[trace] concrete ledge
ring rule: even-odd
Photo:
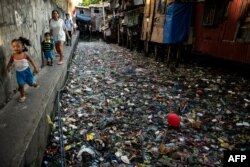
[[[52,115],[53,114],[57,92],[64,84],[67,73],[67,66],[69,61],[78,42],[79,36],[78,32],[72,36],[72,47],[66,46],[64,48],[64,65],[56,65],[59,58],[55,57],[54,63],[54,67],[47,66],[43,68],[37,76],[37,80],[40,85],[39,89],[33,88],[27,88],[28,97],[25,103],[22,104],[17,102],[19,95],[19,93],[15,95],[13,99],[0,111],[0,167],[37,167],[41,166],[43,154],[46,147],[48,137],[50,129],[47,119],[47,114]]]

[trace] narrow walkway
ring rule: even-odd
[[[55,101],[57,92],[64,83],[67,71],[67,65],[78,41],[79,35],[77,31],[77,34],[73,35],[72,43],[71,47],[67,46],[64,48],[65,58],[64,57],[65,63],[62,65],[57,65],[58,57],[55,58],[55,64],[53,67],[47,66],[43,68],[39,73],[37,77],[38,82],[40,85],[39,89],[27,88],[28,97],[25,103],[22,104],[17,102],[19,95],[20,94],[16,94],[13,98],[0,112],[0,167],[14,167],[33,166],[35,167],[40,166],[42,159],[44,150],[46,146],[47,142],[47,138],[49,134],[50,127],[47,120],[47,115],[51,115],[53,111]]]

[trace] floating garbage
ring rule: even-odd
[[[78,43],[72,63],[68,70],[69,74],[67,82],[60,95],[61,117],[56,116],[54,120],[48,116],[48,123],[53,126],[49,142],[44,154],[43,167],[59,166],[62,161],[66,162],[67,166],[108,166],[139,166],[143,167],[160,166],[222,166],[224,150],[250,150],[250,111],[250,79],[218,69],[200,66],[196,61],[181,65],[173,74],[164,63],[156,62],[153,58],[144,56],[140,53],[130,51],[117,45],[100,42]],[[61,120],[62,124],[58,124],[57,120]],[[63,141],[64,147],[59,146]],[[63,157],[61,151],[65,152]]]

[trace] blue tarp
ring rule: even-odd
[[[91,20],[91,17],[87,15],[81,14],[76,14],[76,19],[78,20],[87,22]]]
[[[182,42],[188,39],[190,23],[191,22],[192,8],[192,4],[190,3],[174,2],[169,6],[167,7],[166,12],[164,28],[163,37],[163,43],[169,44],[173,44],[177,43]]]

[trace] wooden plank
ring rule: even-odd
[[[159,43],[163,43],[163,37],[164,25],[165,15],[160,14],[156,14],[156,16],[154,20],[155,20],[152,34],[151,41]]]
[[[157,1],[155,5],[155,14],[152,20],[153,20],[151,40],[153,42],[162,43],[163,41],[163,32],[164,28],[165,14],[159,13],[160,12],[156,9],[159,5],[159,2],[161,1]]]
[[[142,30],[142,34],[141,38],[142,40],[146,40],[149,41],[151,37],[152,29],[150,28],[152,28],[154,12],[154,8],[155,0],[146,0],[146,2],[144,10],[144,14]]]

